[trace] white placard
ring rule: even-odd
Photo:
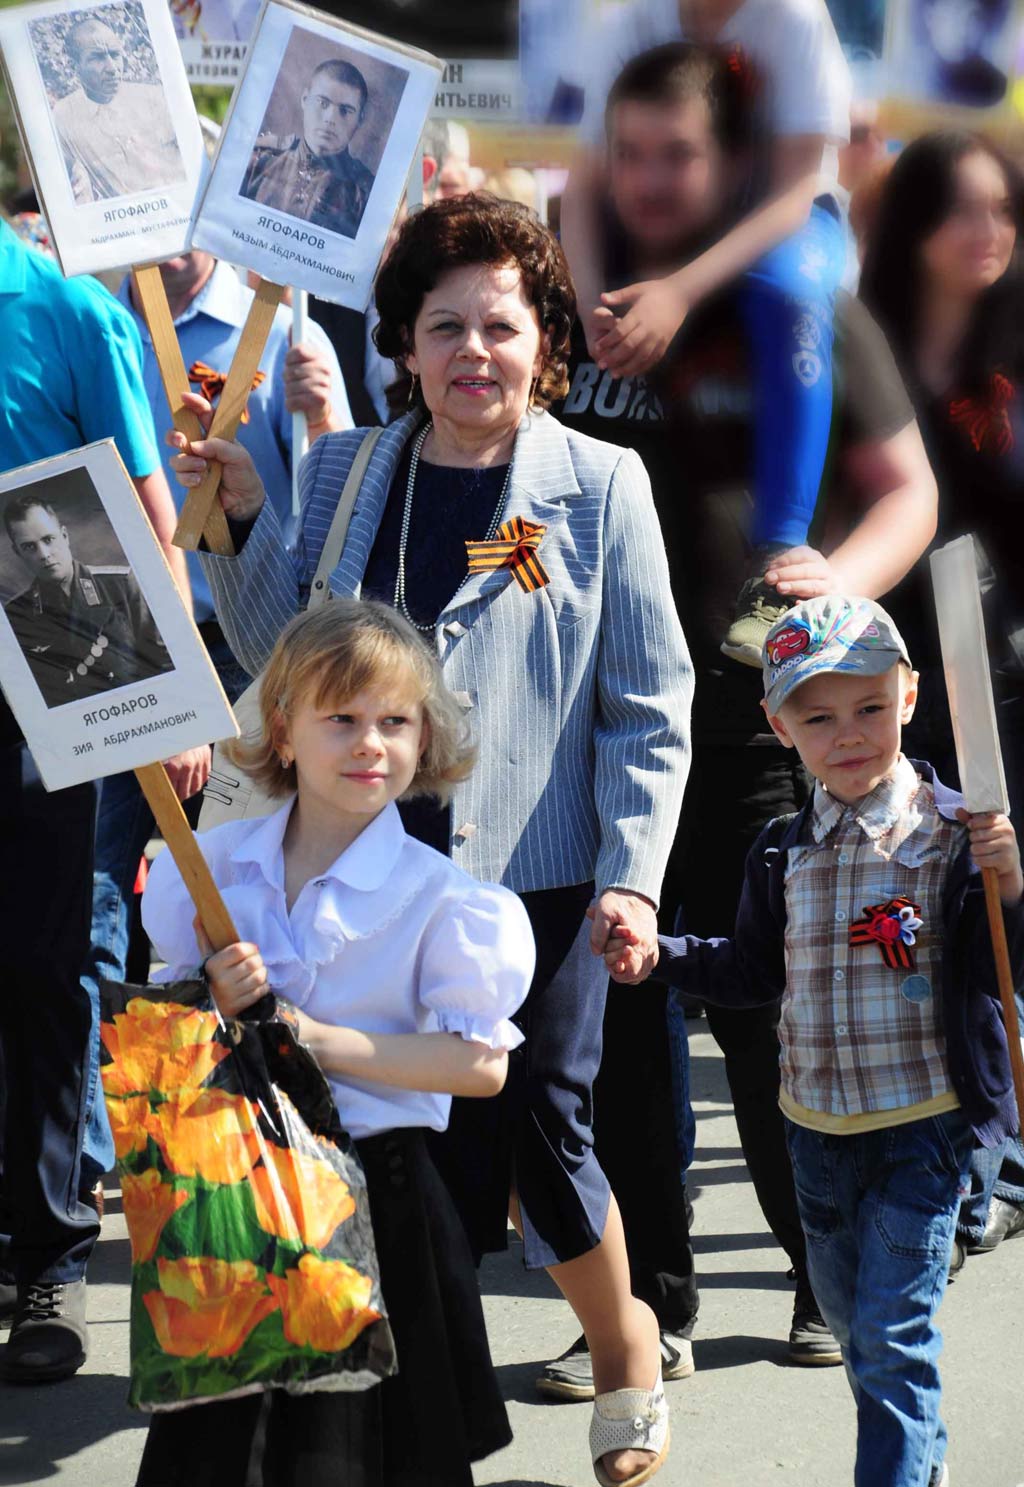
[[[238,735],[233,713],[112,439],[0,475],[0,683],[48,789],[56,789],[154,762],[211,741]]]
[[[989,111],[1001,107],[1007,99],[1013,66],[1016,0],[987,0],[983,5],[966,0],[888,0],[885,72],[890,97],[943,111],[962,109]]]
[[[65,274],[93,273],[161,261],[185,250],[206,161],[200,128],[165,0],[124,0],[116,4],[77,5],[65,0],[0,9],[0,51],[42,211],[48,222],[59,262]]]
[[[250,39],[260,11],[261,0],[169,0],[170,12],[189,80],[197,84],[233,84],[241,74]]]
[[[931,553],[930,559],[944,668],[963,794],[969,812],[1008,812],[1009,806],[1000,748],[978,580],[977,562],[973,536],[964,536]]]
[[[284,0],[267,0],[223,132],[193,233],[194,244],[279,284],[289,284],[354,309],[364,310],[442,69],[438,59],[336,21],[318,11]]]

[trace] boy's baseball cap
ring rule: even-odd
[[[762,657],[765,697],[769,713],[775,714],[794,690],[811,677],[823,673],[857,673],[867,676],[883,675],[900,661],[911,665],[906,646],[890,616],[875,602],[866,598],[831,595],[801,602],[789,610],[770,630],[764,642]]]

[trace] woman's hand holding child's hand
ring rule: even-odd
[[[603,954],[607,970],[613,980],[621,984],[638,984],[647,979],[657,964],[659,952],[656,945],[651,959],[645,957],[641,948],[642,942],[639,935],[624,924],[618,923],[613,926]]]
[[[203,969],[213,1000],[223,1017],[237,1017],[254,1005],[270,990],[266,968],[256,945],[243,942],[232,944],[216,953],[198,920],[195,925],[197,940],[204,959]]]
[[[998,874],[1001,899],[1006,905],[1017,905],[1024,894],[1024,879],[1022,875],[1020,854],[1012,824],[1004,813],[980,813],[971,815],[964,808],[957,812],[959,820],[968,826],[972,856],[979,869],[992,869]]]

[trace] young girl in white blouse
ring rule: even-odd
[[[250,1396],[155,1416],[137,1482],[195,1487],[336,1487],[472,1487],[470,1463],[507,1444],[512,1436],[492,1368],[471,1256],[452,1204],[426,1153],[423,1131],[445,1129],[452,1095],[491,1096],[504,1086],[508,1054],[523,1038],[510,1019],[527,996],[534,968],[534,945],[526,911],[511,891],[474,881],[446,858],[406,834],[395,802],[416,793],[443,797],[473,766],[459,707],[444,687],[438,665],[407,622],[383,604],[338,600],[292,621],[278,642],[261,683],[262,737],[235,745],[235,761],[285,803],[271,816],[227,823],[198,838],[242,940],[212,955],[170,853],[158,856],[143,900],[143,922],[170,975],[191,975],[201,961],[214,999],[224,1015],[239,1016],[271,991],[293,1007],[300,1032],[330,1081],[342,1123],[355,1139],[366,1173],[383,1293],[396,1343],[398,1374],[366,1393]]]

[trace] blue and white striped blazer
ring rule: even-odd
[[[507,569],[472,576],[438,618],[436,640],[446,682],[473,711],[480,763],[452,797],[452,858],[477,879],[500,882],[520,892],[587,882],[633,890],[657,900],[680,809],[688,762],[692,669],[671,593],[664,547],[646,472],[637,454],[566,429],[549,414],[527,414],[517,434],[506,512],[546,526],[539,553],[552,582],[534,593],[523,593]],[[257,675],[283,627],[304,605],[336,505],[364,430],[321,436],[300,468],[301,524],[295,550],[288,552],[271,502],[266,502],[240,553],[232,559],[202,556],[224,632],[241,664]],[[419,418],[410,413],[387,429],[376,446],[354,508],[342,556],[329,581],[334,595],[357,597],[395,471]]]

